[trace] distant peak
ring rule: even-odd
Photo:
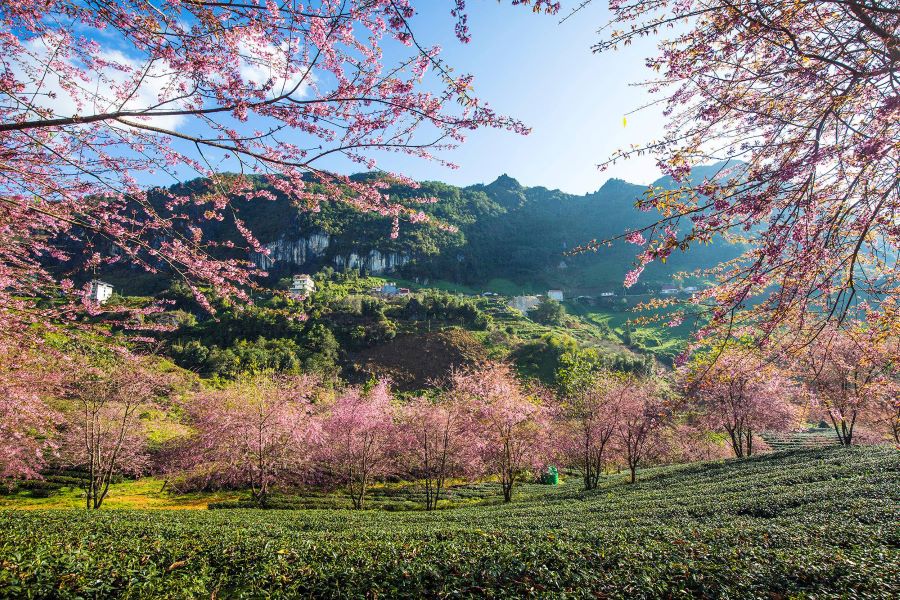
[[[609,178],[593,195],[606,193],[617,192],[622,190],[626,190],[633,193],[635,189],[646,186],[641,186],[631,183],[619,178]]]
[[[495,181],[488,185],[491,187],[507,189],[514,189],[522,187],[520,183],[515,179],[504,173],[498,177]]]

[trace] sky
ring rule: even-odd
[[[517,7],[491,0],[467,0],[472,41],[463,45],[455,39],[448,3],[440,3],[419,13],[410,21],[418,37],[429,43],[443,46],[442,56],[460,73],[473,73],[476,96],[486,100],[496,111],[518,118],[533,129],[526,137],[503,131],[482,130],[471,133],[465,145],[441,155],[460,166],[456,171],[417,158],[394,156],[380,158],[379,167],[423,180],[439,180],[458,185],[489,183],[505,172],[527,186],[543,186],[578,194],[595,191],[612,176],[637,184],[649,184],[661,175],[651,156],[630,159],[601,172],[596,166],[619,148],[656,139],[662,136],[664,121],[660,109],[652,108],[628,114],[651,100],[645,89],[632,86],[651,75],[643,60],[655,50],[652,42],[605,54],[593,54],[590,46],[600,38],[598,31],[607,20],[606,2],[596,1],[560,25],[561,16],[574,2],[565,2],[561,15],[533,14],[529,7]]]
[[[439,152],[440,157],[460,166],[454,170],[440,163],[393,152],[376,153],[377,168],[422,180],[437,180],[461,186],[490,182],[505,173],[527,186],[543,186],[577,194],[593,192],[612,176],[637,184],[652,183],[661,175],[651,156],[622,161],[603,172],[597,167],[618,149],[646,143],[662,136],[664,120],[658,107],[636,111],[652,99],[642,87],[634,86],[652,74],[644,65],[646,57],[656,52],[653,40],[610,53],[594,54],[590,48],[600,39],[599,29],[608,21],[607,2],[596,0],[560,24],[561,17],[579,0],[564,0],[561,15],[534,14],[528,6],[512,6],[510,0],[467,0],[471,43],[463,44],[455,36],[451,5],[447,0],[425,0],[415,4],[420,10],[409,22],[422,47],[442,46],[441,58],[457,75],[474,74],[474,95],[491,106],[497,113],[518,119],[533,129],[528,137],[492,128],[470,132],[467,141],[455,150]],[[119,103],[108,82],[123,85],[127,75],[113,69],[102,77],[96,74],[83,86],[87,106],[113,106]],[[153,77],[142,79],[142,85],[127,105],[135,109],[154,104],[177,76],[161,67]],[[77,114],[81,109],[57,78],[42,77],[47,106],[60,116]],[[93,32],[107,59],[140,71],[143,59],[104,32]],[[154,117],[153,125],[203,136],[202,122],[178,117]],[[364,167],[334,153],[316,166],[349,174]],[[238,170],[239,163],[209,150],[204,154],[221,170]],[[54,50],[43,38],[29,41],[29,53],[44,59]],[[409,48],[384,46],[386,66],[408,57]],[[249,81],[265,81],[272,71],[261,72],[247,63],[240,72]],[[149,185],[167,185],[156,174],[139,173],[138,180]],[[173,176],[191,179],[197,172],[182,165]],[[305,147],[302,135],[293,131],[284,140]],[[174,147],[191,154],[193,145],[174,141]],[[252,117],[246,127],[264,127]],[[243,127],[235,121],[228,126]]]

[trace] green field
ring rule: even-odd
[[[583,321],[594,326],[607,326],[619,341],[625,339],[625,331],[629,328],[630,338],[630,347],[639,351],[653,354],[669,363],[684,350],[696,327],[694,320],[689,318],[676,327],[669,327],[666,322],[668,318],[667,314],[674,312],[678,308],[672,308],[640,311],[635,309],[638,304],[650,300],[650,295],[627,297],[627,307],[616,310],[588,307],[572,302],[567,302],[566,307],[570,314],[577,316]],[[634,323],[639,318],[650,319],[650,323]]]
[[[581,493],[573,481],[550,492],[504,505],[475,506],[432,513],[334,510],[102,511],[92,514],[76,510],[0,512],[0,597],[132,598],[333,597],[519,597],[523,596],[615,598],[699,597],[720,598],[896,598],[900,593],[900,453],[890,447],[805,450],[764,455],[750,459],[645,470],[637,486],[612,476],[597,492]]]

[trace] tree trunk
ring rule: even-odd
[[[728,433],[733,451],[735,453],[735,457],[740,458],[744,457],[742,433],[736,429],[732,428],[726,428]]]
[[[511,481],[508,483],[504,482],[503,486],[504,502],[507,503],[511,502],[512,494],[512,483]]]

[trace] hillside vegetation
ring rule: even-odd
[[[480,291],[491,289],[502,293],[543,292],[549,287],[566,289],[572,296],[620,289],[626,272],[632,268],[638,247],[621,242],[594,253],[570,256],[568,251],[593,239],[609,238],[653,224],[660,215],[635,209],[635,203],[649,187],[611,179],[593,194],[575,195],[542,187],[526,187],[504,174],[491,183],[460,187],[432,181],[422,182],[418,189],[401,186],[390,187],[391,198],[427,215],[431,222],[401,223],[398,237],[391,237],[392,219],[388,216],[358,210],[341,202],[324,202],[316,211],[293,205],[287,197],[259,181],[257,187],[272,195],[274,200],[234,200],[234,211],[263,245],[283,243],[303,252],[272,253],[265,263],[274,280],[292,272],[314,272],[327,266],[343,269],[353,255],[364,258],[374,252],[399,262],[387,270],[410,279],[451,282]],[[648,266],[635,293],[671,282],[674,275],[710,267],[738,255],[740,247],[718,239],[708,246],[699,246],[687,254],[675,253],[665,265],[657,262]],[[127,293],[142,294],[162,290],[168,283],[166,265],[160,265],[160,276],[135,276],[127,270],[111,270],[102,275]],[[202,225],[213,242],[233,242],[236,248],[225,253],[230,257],[247,259],[250,255],[232,217]],[[208,191],[209,181],[197,180],[173,188],[171,192],[185,197],[200,196]],[[716,173],[716,166],[696,168],[694,175],[697,179]],[[152,193],[160,211],[166,213],[164,195]],[[673,181],[661,178],[653,187],[674,187]],[[374,179],[375,174],[358,174],[356,180]],[[381,275],[380,271],[361,264],[361,268]],[[303,242],[315,238],[318,242],[304,247]],[[422,198],[435,199],[434,203],[421,203]]]
[[[728,597],[733,598],[896,598],[900,591],[900,454],[891,448],[869,448],[781,452],[742,460],[685,465],[648,470],[636,486],[612,476],[595,492],[577,492],[578,483],[561,485],[550,494],[506,506],[482,506],[434,512],[263,511],[259,510],[145,512],[139,511],[45,511],[0,513],[0,597],[300,597],[517,597],[526,596],[640,598]]]
[[[647,188],[612,179],[595,193],[577,196],[541,187],[528,188],[503,175],[490,184],[461,188],[437,182],[425,182],[417,189],[393,186],[391,196],[431,216],[432,222],[402,223],[399,236],[391,238],[391,218],[335,202],[324,202],[317,212],[293,205],[286,197],[258,181],[256,186],[272,194],[273,200],[235,201],[235,213],[273,253],[267,258],[249,253],[231,217],[204,224],[208,237],[225,247],[214,251],[230,258],[263,260],[269,275],[264,287],[285,288],[283,277],[300,272],[319,273],[320,286],[331,279],[326,295],[320,292],[286,318],[286,306],[263,294],[254,308],[219,306],[215,319],[194,302],[193,294],[161,265],[158,274],[141,273],[125,267],[107,267],[100,275],[125,296],[165,298],[193,316],[171,315],[165,320],[178,323],[178,331],[167,337],[167,352],[182,366],[208,377],[233,377],[237,372],[267,368],[314,371],[351,378],[366,377],[381,364],[397,373],[404,387],[421,387],[430,378],[441,377],[447,369],[429,369],[416,364],[396,365],[399,346],[431,343],[416,337],[449,326],[472,331],[494,357],[506,358],[524,344],[551,333],[547,328],[539,331],[520,316],[503,309],[503,302],[461,300],[458,295],[544,293],[552,287],[564,290],[570,318],[554,331],[602,353],[631,356],[631,350],[671,363],[696,325],[689,319],[678,328],[665,327],[664,322],[634,325],[634,305],[652,299],[662,284],[671,284],[676,274],[706,268],[735,256],[740,248],[720,240],[684,255],[676,252],[666,264],[653,263],[626,299],[621,285],[626,272],[632,268],[637,247],[620,242],[598,253],[570,256],[566,251],[590,239],[610,237],[651,224],[657,216],[635,210],[634,203]],[[370,275],[381,275],[428,294],[426,300],[411,311],[366,297],[371,286],[384,283]],[[483,351],[467,343],[446,345],[450,353],[440,363],[464,364],[457,357],[479,355]],[[208,182],[198,179],[171,190],[186,197],[205,194]],[[523,372],[549,382],[553,367],[526,365]],[[614,297],[576,302],[579,294],[595,298],[601,293],[616,293]],[[304,309],[313,317],[304,323],[289,321],[300,317]],[[714,167],[697,169],[696,178],[713,173]],[[436,198],[438,202],[421,204],[415,198]],[[662,179],[653,185],[671,187],[674,183]],[[477,333],[498,331],[490,340]],[[159,190],[150,196],[163,203]],[[358,180],[373,178],[373,174],[360,174]]]
[[[276,294],[258,295],[251,307],[221,302],[213,316],[197,304],[189,290],[176,284],[158,296],[173,303],[161,318],[175,327],[170,331],[160,332],[161,350],[182,367],[210,379],[231,379],[242,373],[272,369],[284,372],[315,372],[329,379],[338,377],[358,383],[379,376],[389,376],[400,391],[424,389],[453,369],[477,364],[489,358],[514,361],[522,374],[552,384],[563,355],[587,350],[595,361],[630,372],[647,372],[654,360],[649,347],[643,355],[623,345],[625,316],[606,324],[609,315],[590,313],[583,317],[573,313],[592,309],[570,306],[573,312],[552,323],[542,323],[506,306],[506,297],[476,297],[415,285],[410,296],[388,297],[370,292],[386,283],[384,278],[360,276],[357,272],[337,273],[328,268],[315,276],[317,290],[304,300],[292,300]],[[635,332],[634,349],[644,350],[643,341]],[[134,298],[115,300],[121,303],[147,301]]]

